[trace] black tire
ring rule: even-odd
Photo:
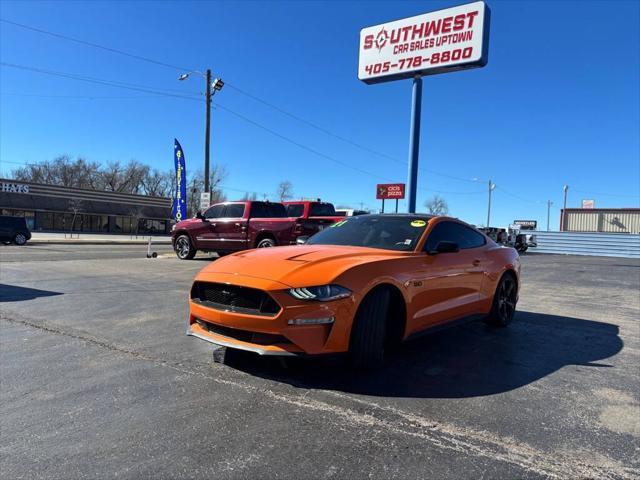
[[[182,260],[188,260],[193,259],[196,254],[197,250],[193,245],[188,235],[181,235],[175,240],[174,250],[178,258]]]
[[[264,237],[259,240],[256,245],[256,248],[269,248],[277,246],[275,241],[273,238],[269,237]]]
[[[515,314],[517,298],[517,282],[515,276],[510,273],[505,273],[500,280],[495,292],[492,304],[492,308],[489,314],[484,321],[488,324],[497,327],[504,327],[511,323]]]
[[[386,321],[388,312],[390,297],[389,291],[385,289],[378,289],[368,294],[362,302],[357,311],[351,333],[349,354],[352,366],[357,369],[374,369],[380,367],[384,360],[386,333]]]
[[[27,237],[26,235],[22,233],[19,233],[15,235],[13,239],[13,243],[17,245],[25,245],[27,242]]]

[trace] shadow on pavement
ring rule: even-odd
[[[355,372],[319,359],[295,359],[284,362],[272,357],[260,357],[250,353],[227,350],[223,360],[225,364],[257,376],[307,389],[327,389],[372,396],[434,398],[461,398],[489,395],[509,391],[532,383],[567,365],[581,365],[595,367],[612,367],[605,364],[593,363],[613,356],[623,348],[617,325],[568,317],[519,311],[515,320],[508,328],[494,329],[477,322],[441,331],[403,345],[399,351],[389,357],[383,369],[373,372]]]
[[[0,284],[0,302],[14,302],[30,300],[41,297],[46,297],[51,296],[62,295],[62,292],[57,292],[10,285]]]

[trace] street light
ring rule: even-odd
[[[496,188],[496,184],[492,183],[490,179],[488,185],[489,186],[488,193],[488,205],[487,222],[486,227],[489,228],[490,224],[491,203],[492,191]]]
[[[224,84],[222,80],[217,77],[212,84],[211,77],[211,70],[207,69],[205,73],[195,70],[181,74],[178,78],[179,81],[183,81],[189,78],[191,74],[195,73],[205,78],[206,84],[206,91],[205,96],[206,110],[205,133],[205,154],[204,191],[210,193],[209,165],[210,161],[210,116],[211,98],[216,92],[221,90]]]
[[[567,193],[569,188],[568,184],[563,186],[564,198],[562,216],[561,215],[560,231],[563,231],[565,228],[566,208],[567,202]]]

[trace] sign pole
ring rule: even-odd
[[[395,213],[398,213],[398,204],[399,200],[397,198],[396,200],[395,209]]]
[[[421,115],[422,93],[422,79],[420,75],[416,75],[413,80],[411,117],[409,151],[408,182],[408,213],[415,213],[416,207],[416,198],[419,152],[420,129]]]
[[[382,209],[381,213],[384,213],[385,200],[383,197],[382,202]]]

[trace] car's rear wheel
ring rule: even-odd
[[[13,241],[16,245],[22,245],[26,244],[27,240],[27,236],[22,233],[19,233],[15,235]]]
[[[494,295],[491,311],[484,321],[491,325],[501,327],[507,326],[513,319],[515,313],[517,298],[517,284],[514,275],[510,273],[505,273],[501,279]]]
[[[267,237],[262,239],[258,241],[257,246],[257,248],[266,248],[275,247],[276,243],[274,239],[272,238]]]
[[[351,363],[356,369],[373,369],[381,366],[384,359],[386,331],[386,320],[389,306],[390,294],[387,289],[377,289],[367,295],[361,304],[356,314],[351,334],[349,352]]]
[[[178,258],[182,260],[188,260],[193,259],[197,251],[191,242],[190,238],[186,235],[182,235],[177,238],[175,242],[174,249]]]

